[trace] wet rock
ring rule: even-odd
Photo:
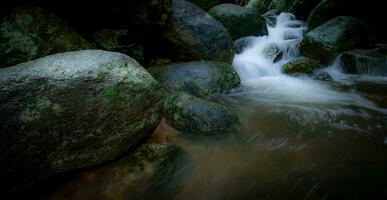
[[[265,48],[264,53],[265,57],[273,61],[273,63],[275,63],[282,59],[283,53],[277,46],[273,44],[274,45],[270,45]]]
[[[194,61],[190,62],[172,64],[162,67],[157,73],[153,74],[160,84],[170,91],[183,91],[199,97],[205,97],[212,94],[222,92],[226,92],[233,88],[240,86],[240,78],[231,65],[225,63],[210,61]]]
[[[114,30],[105,29],[94,32],[91,36],[93,40],[101,49],[109,51],[121,52],[133,58],[141,64],[144,64],[144,47],[140,44],[134,44],[130,43],[129,35],[128,34],[129,30]]]
[[[230,34],[233,40],[236,40],[242,37],[251,36],[258,36],[267,35],[267,29],[265,21],[255,10],[237,5],[233,4],[220,4],[210,9],[208,13],[224,25]]]
[[[180,61],[205,60],[211,60],[220,61],[228,63],[231,63],[233,58],[233,45],[232,40],[229,34],[222,24],[217,21],[210,16],[203,10],[191,3],[183,0],[173,0],[173,10],[172,15],[169,21],[164,34],[164,38],[166,43],[166,52],[170,57]]]
[[[347,51],[342,54],[340,58],[344,67],[349,73],[353,73],[367,75],[383,76],[387,76],[387,52],[381,48],[374,48],[376,49],[364,50],[353,50]]]
[[[283,66],[283,71],[288,74],[297,73],[299,73],[312,74],[319,66],[318,62],[312,59],[305,57],[300,57],[290,61]]]
[[[160,86],[152,76],[134,60],[124,54],[94,50],[88,50],[56,54],[11,67],[0,70],[0,108],[2,112],[0,119],[0,173],[2,177],[0,181],[0,190],[12,190],[54,174],[97,164],[108,160],[112,160],[151,135],[161,118],[159,110],[164,97],[164,93]]]
[[[268,11],[268,8],[271,2],[271,0],[250,0],[248,4],[245,7],[254,9],[255,10],[259,13],[262,14]]]
[[[329,64],[340,52],[364,45],[368,42],[368,29],[367,25],[363,21],[353,17],[342,16],[332,19],[327,22],[306,34],[301,44],[301,50],[304,55],[311,58],[315,59],[319,61],[325,65]]]
[[[269,26],[274,27],[276,24],[276,20],[277,16],[282,12],[276,9],[271,9],[273,10],[270,10],[262,15],[262,18],[263,16],[266,22]]]
[[[225,107],[219,104],[202,99],[183,93],[177,93],[179,94],[174,94],[167,98],[164,104],[164,116],[169,124],[178,130],[194,133],[217,133],[230,132],[238,130],[240,124],[238,116],[233,112]]]
[[[294,0],[272,0],[270,4],[268,9],[271,10],[271,9],[275,9],[279,10],[283,12],[288,11],[288,10],[291,6]]]
[[[8,14],[1,18],[0,27],[0,68],[7,67],[51,54],[61,52],[88,49],[93,49],[93,46],[75,31],[68,26],[63,20],[54,14],[47,11],[41,8],[37,7],[22,6],[11,11]]]
[[[237,55],[238,54],[242,53],[244,49],[248,48],[249,46],[253,44],[253,41],[255,37],[253,36],[249,36],[251,37],[244,37],[239,39],[234,42],[234,51]]]

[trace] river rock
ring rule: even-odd
[[[1,190],[12,190],[54,174],[97,164],[115,158],[145,139],[149,137],[161,118],[159,110],[164,96],[163,90],[152,76],[134,60],[124,54],[94,50],[80,51],[56,54],[11,67],[0,70],[0,108],[2,112],[0,119],[0,172],[1,176],[0,183]]]
[[[174,92],[178,91],[182,91],[201,97],[205,97],[212,94],[222,92],[226,92],[233,88],[240,86],[240,78],[231,65],[224,63],[212,61],[194,61],[190,62],[171,64],[166,66],[159,69],[154,75],[158,82],[168,90]]]
[[[283,71],[288,74],[297,73],[299,73],[312,74],[319,66],[318,62],[312,59],[305,57],[300,57],[290,61],[283,66]]]
[[[352,50],[344,52],[340,57],[343,65],[347,72],[352,73],[367,75],[382,76],[387,76],[387,52],[381,48],[374,48],[376,49],[364,50]]]
[[[273,10],[270,10],[262,15],[262,16],[265,20],[267,25],[268,25],[272,27],[274,27],[276,24],[277,16],[282,12],[276,9],[271,9]]]
[[[144,49],[143,45],[139,44],[134,44],[130,42],[130,35],[128,34],[129,30],[117,30],[101,29],[103,30],[96,31],[91,34],[91,36],[93,40],[101,49],[109,51],[121,52],[133,58],[141,64],[144,64]]]
[[[272,0],[268,8],[269,10],[274,9],[275,9],[279,10],[283,12],[288,11],[288,10],[291,6],[294,0]]]
[[[269,59],[274,63],[275,63],[282,59],[283,55],[283,53],[276,45],[272,44],[270,45],[269,45],[265,48],[263,52],[265,57]]]
[[[332,19],[327,22],[306,34],[301,44],[301,50],[304,55],[311,58],[315,59],[319,61],[325,65],[329,64],[340,52],[361,46],[368,42],[368,29],[367,25],[363,21],[353,17],[343,16]]]
[[[238,54],[242,53],[245,49],[250,47],[253,43],[255,38],[254,36],[250,36],[248,37],[244,37],[239,39],[234,42],[234,51],[237,55]]]
[[[262,14],[268,11],[268,8],[271,2],[271,0],[250,0],[248,4],[245,7],[254,9],[255,10],[259,13]]]
[[[229,132],[234,131],[238,129],[240,124],[238,116],[233,112],[227,108],[219,104],[202,99],[183,93],[177,93],[179,94],[174,94],[167,98],[164,104],[164,116],[166,119],[167,123],[178,130],[193,133],[218,133]]]
[[[261,15],[253,9],[244,7],[238,5],[232,4],[220,4],[210,9],[208,13],[224,25],[229,32],[233,40],[236,40],[242,37],[251,36],[258,36],[267,35],[267,29],[265,21]]]
[[[211,60],[220,61],[228,63],[231,63],[233,58],[233,45],[232,40],[228,32],[221,23],[217,21],[207,14],[205,11],[191,3],[183,0],[173,0],[173,11],[165,32],[164,37],[166,41],[166,51],[171,57],[181,61],[204,60]]]
[[[68,26],[63,20],[54,14],[38,7],[21,6],[16,8],[1,18],[0,27],[0,68],[7,67],[51,54],[61,52],[88,49],[93,49],[94,47],[86,40],[75,31]]]

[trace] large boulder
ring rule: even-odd
[[[299,57],[285,64],[282,69],[285,73],[289,74],[298,73],[312,74],[316,69],[320,67],[319,63],[316,61],[312,59],[305,57]]]
[[[267,35],[267,29],[265,21],[261,15],[253,9],[244,7],[238,5],[232,4],[220,4],[210,9],[208,13],[224,25],[229,32],[233,40],[236,40],[242,37],[251,36],[258,36]]]
[[[61,52],[94,48],[92,45],[76,32],[72,29],[60,18],[56,16],[56,15],[38,7],[21,6],[11,11],[1,19],[0,24],[0,68],[7,67],[41,57],[51,54]]]
[[[194,61],[190,62],[172,64],[159,68],[159,70],[150,70],[156,73],[153,74],[160,84],[170,91],[176,92],[177,91],[182,91],[201,97],[205,97],[212,94],[222,92],[226,92],[233,88],[240,86],[240,78],[231,65],[225,63],[210,61]]]
[[[259,13],[262,14],[268,11],[268,8],[271,2],[271,0],[250,0],[246,6],[245,7],[254,9],[255,10]]]
[[[0,107],[2,114],[0,118],[0,186],[1,190],[9,190],[17,188],[54,174],[97,164],[115,158],[136,145],[142,140],[148,138],[159,122],[161,115],[159,111],[164,94],[156,80],[142,67],[134,60],[124,54],[94,50],[80,51],[56,54],[8,68],[0,69]]]
[[[213,60],[231,63],[233,58],[233,45],[232,40],[228,32],[221,23],[215,20],[204,11],[191,3],[183,0],[173,0],[173,12],[165,31],[164,36],[166,43],[166,51],[171,57],[181,61],[204,60]]]
[[[238,130],[240,124],[238,116],[233,112],[227,108],[219,104],[202,99],[183,93],[177,93],[179,94],[174,94],[167,98],[164,104],[164,116],[166,119],[167,123],[178,130],[193,133],[219,133],[230,132]]]
[[[342,53],[341,57],[342,64],[346,70],[346,71],[350,73],[354,73],[366,75],[381,76],[387,76],[387,50],[380,48],[374,48],[376,49],[364,50],[352,50]]]
[[[361,46],[368,42],[369,36],[368,29],[367,25],[363,21],[353,17],[342,16],[332,19],[327,22],[306,34],[301,44],[301,50],[304,55],[311,58],[315,59],[319,61],[325,65],[329,64],[340,52]]]

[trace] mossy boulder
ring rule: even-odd
[[[320,67],[319,63],[316,61],[312,59],[305,57],[300,57],[290,61],[283,66],[283,71],[288,74],[299,73],[312,74],[316,69]]]
[[[164,116],[166,119],[167,123],[178,130],[186,132],[195,133],[219,133],[230,132],[238,130],[240,124],[238,116],[234,112],[223,106],[219,104],[195,97],[185,93],[178,93],[172,95],[167,98],[164,104]]]
[[[307,20],[309,16],[312,11],[321,1],[322,0],[294,0],[292,4],[289,8],[288,11],[292,13],[299,19],[303,20]]]
[[[235,1],[233,0],[188,0],[191,2],[204,10],[208,10],[214,6],[218,4],[225,3],[232,3]]]
[[[364,50],[353,50],[347,51],[342,54],[340,58],[342,62],[343,67],[345,68],[347,72],[352,73],[367,75],[380,76],[387,76],[387,53],[385,49],[379,48]]]
[[[259,13],[262,14],[268,11],[268,8],[271,2],[271,0],[250,0],[246,6],[245,7],[254,9],[255,10]]]
[[[179,179],[176,169],[177,165],[189,164],[189,160],[184,150],[174,145],[168,144],[163,144],[149,143],[141,146],[133,151],[123,156],[118,160],[83,170],[79,173],[71,176],[58,186],[53,194],[48,196],[48,199],[103,199],[107,200],[122,199],[172,199],[171,190],[168,195],[164,195],[161,191],[157,190],[160,186],[158,184],[163,184],[164,187],[173,187],[173,191],[177,193],[179,184],[175,179],[169,181],[168,177]],[[168,186],[164,185],[168,180]]]
[[[51,54],[68,51],[88,49],[92,49],[95,47],[91,44],[75,31],[68,26],[63,20],[54,14],[47,11],[41,8],[37,7],[22,6],[16,8],[1,18],[0,25],[0,68],[7,67]]]
[[[340,52],[362,46],[369,41],[369,37],[368,28],[366,24],[362,20],[352,17],[346,16],[343,16],[332,19],[327,22],[306,34],[301,44],[301,50],[304,55],[311,58],[315,59],[319,61],[325,65],[329,64]]]
[[[240,78],[231,65],[224,63],[212,61],[194,61],[192,62],[188,62],[171,64],[160,68],[154,75],[161,85],[165,87],[169,91],[175,92],[178,91],[182,91],[201,97],[205,97],[212,94],[222,92],[226,92],[233,88],[240,86]]]
[[[54,174],[97,164],[115,158],[145,139],[149,137],[161,118],[159,110],[164,98],[164,93],[160,86],[150,74],[134,60],[124,54],[94,50],[87,50],[56,54],[0,70],[0,108],[2,112],[0,119],[0,172],[1,176],[0,185],[1,190],[12,190]]]
[[[231,63],[233,58],[233,45],[232,40],[228,32],[221,23],[217,21],[206,13],[205,11],[191,3],[183,0],[173,0],[173,10],[172,15],[167,25],[164,35],[166,46],[166,52],[177,61],[207,60],[218,61],[229,63]]]
[[[233,40],[236,40],[242,37],[251,36],[258,36],[267,35],[267,29],[265,21],[261,15],[253,9],[244,7],[238,5],[232,4],[220,4],[210,9],[208,13],[224,25],[230,34]]]
[[[96,31],[91,34],[92,39],[96,43],[98,47],[104,50],[111,51],[120,52],[125,54],[128,55],[133,58],[141,64],[144,64],[144,49],[143,45],[139,44],[135,44],[131,43],[129,32],[128,30],[117,30],[101,29],[103,30]]]

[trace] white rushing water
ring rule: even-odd
[[[363,76],[359,76],[355,80],[352,75],[344,74],[337,61],[331,66],[319,71],[321,71],[331,75],[333,81],[322,81],[314,79],[309,76],[293,76],[287,75],[282,72],[282,66],[289,61],[300,56],[299,46],[307,29],[305,22],[297,20],[291,13],[282,13],[276,17],[277,21],[275,26],[268,26],[268,35],[259,37],[248,37],[248,41],[246,47],[238,54],[234,57],[233,66],[241,78],[243,88],[236,91],[230,96],[242,96],[255,102],[265,108],[263,112],[268,112],[283,113],[295,119],[300,123],[318,123],[330,121],[331,126],[341,126],[341,128],[350,128],[342,118],[344,116],[356,116],[363,119],[368,119],[372,116],[371,112],[386,114],[386,109],[380,107],[352,87],[355,81],[361,80]],[[282,53],[282,57],[276,57],[278,59],[268,58],[267,53],[270,50],[277,49]],[[385,78],[369,78],[368,76],[367,81],[375,82],[377,80],[384,82]],[[356,123],[353,127],[357,127]]]

